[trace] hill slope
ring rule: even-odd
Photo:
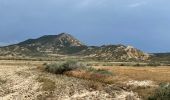
[[[139,60],[144,60],[148,59],[149,55],[135,48],[130,46],[118,45],[105,45],[100,47],[94,46],[87,46],[82,43],[78,40],[69,34],[65,33],[62,33],[58,35],[46,35],[36,39],[29,39],[23,42],[16,44],[0,48],[0,55],[3,56],[40,56],[53,54],[66,55],[74,55],[100,59],[109,60],[128,60],[132,59]]]
[[[124,60],[122,61],[129,60],[147,60],[149,57],[150,56],[146,53],[142,52],[142,51],[135,48],[131,46],[117,45],[104,45],[100,47],[90,47],[82,52],[84,53],[82,54],[86,54],[85,55],[93,58],[97,58],[99,60]]]
[[[170,64],[170,53],[153,53],[151,57],[151,60],[157,62],[168,62],[166,63]]]
[[[35,56],[39,56],[47,54],[69,54],[78,52],[80,50],[85,48],[86,46],[83,45],[80,41],[76,39],[72,36],[70,34],[64,33],[62,33],[58,35],[46,35],[36,39],[29,39],[23,42],[16,44],[4,47],[1,47],[0,50],[1,51],[0,54],[3,55],[9,55],[13,56],[22,55],[20,56],[24,55]],[[71,49],[72,51],[69,50]]]

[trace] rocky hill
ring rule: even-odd
[[[118,45],[105,45],[98,47],[100,46],[87,46],[82,43],[71,35],[66,33],[62,33],[58,35],[46,35],[36,39],[29,39],[23,42],[16,44],[8,46],[2,47],[0,49],[0,55],[3,56],[39,56],[56,54],[59,55],[74,55],[87,57],[107,60],[128,60],[132,59],[139,60],[144,60],[148,59],[149,55],[135,48],[130,46]]]
[[[83,55],[84,54],[89,57],[93,58],[97,58],[99,60],[124,60],[122,61],[131,60],[147,60],[149,57],[150,56],[146,53],[142,52],[142,51],[135,48],[131,46],[119,45],[104,45],[100,47],[90,47],[87,49],[83,51]]]
[[[82,49],[84,49],[86,46],[82,44],[79,40],[75,39],[74,37],[69,34],[65,33],[62,33],[58,35],[46,35],[36,39],[29,39],[20,43],[0,48],[0,55],[16,56],[20,55],[21,56],[25,55],[26,56],[39,56],[47,54],[70,54],[78,52]]]

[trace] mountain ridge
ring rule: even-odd
[[[60,33],[62,34],[54,35],[45,35],[36,39],[29,39],[24,41],[17,44],[1,47],[0,48],[0,56],[38,56],[54,54],[71,55],[81,56],[94,58],[108,60],[128,60],[132,59],[139,60],[147,60],[149,57],[150,56],[146,53],[131,46],[127,46],[119,44],[120,45],[111,45],[93,46],[88,46],[84,44],[77,39],[75,38],[71,35],[67,33]]]

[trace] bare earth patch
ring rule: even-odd
[[[131,80],[127,82],[124,82],[125,84],[129,86],[142,87],[157,87],[159,85],[155,85],[153,81],[148,80],[140,81]]]
[[[10,61],[10,65],[4,64],[4,61],[2,65],[0,63],[0,77],[1,81],[0,88],[0,100],[45,100],[47,99],[52,100],[50,99],[57,100],[86,100],[90,99],[95,100],[126,100],[126,98],[133,98],[133,100],[139,100],[138,95],[132,92],[126,91],[114,85],[109,85],[98,82],[96,83],[93,81],[81,79],[70,77],[68,77],[64,75],[56,75],[41,71],[41,70],[37,69],[37,65],[29,65],[21,64],[17,65],[15,64],[13,65]]]

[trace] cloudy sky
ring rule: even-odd
[[[0,0],[0,45],[6,45],[19,42],[29,38],[36,38],[43,35],[52,34],[57,34],[63,32],[67,32],[71,34],[79,39],[83,42],[89,45],[115,44],[120,44],[131,45],[147,52],[170,52],[170,0]]]

